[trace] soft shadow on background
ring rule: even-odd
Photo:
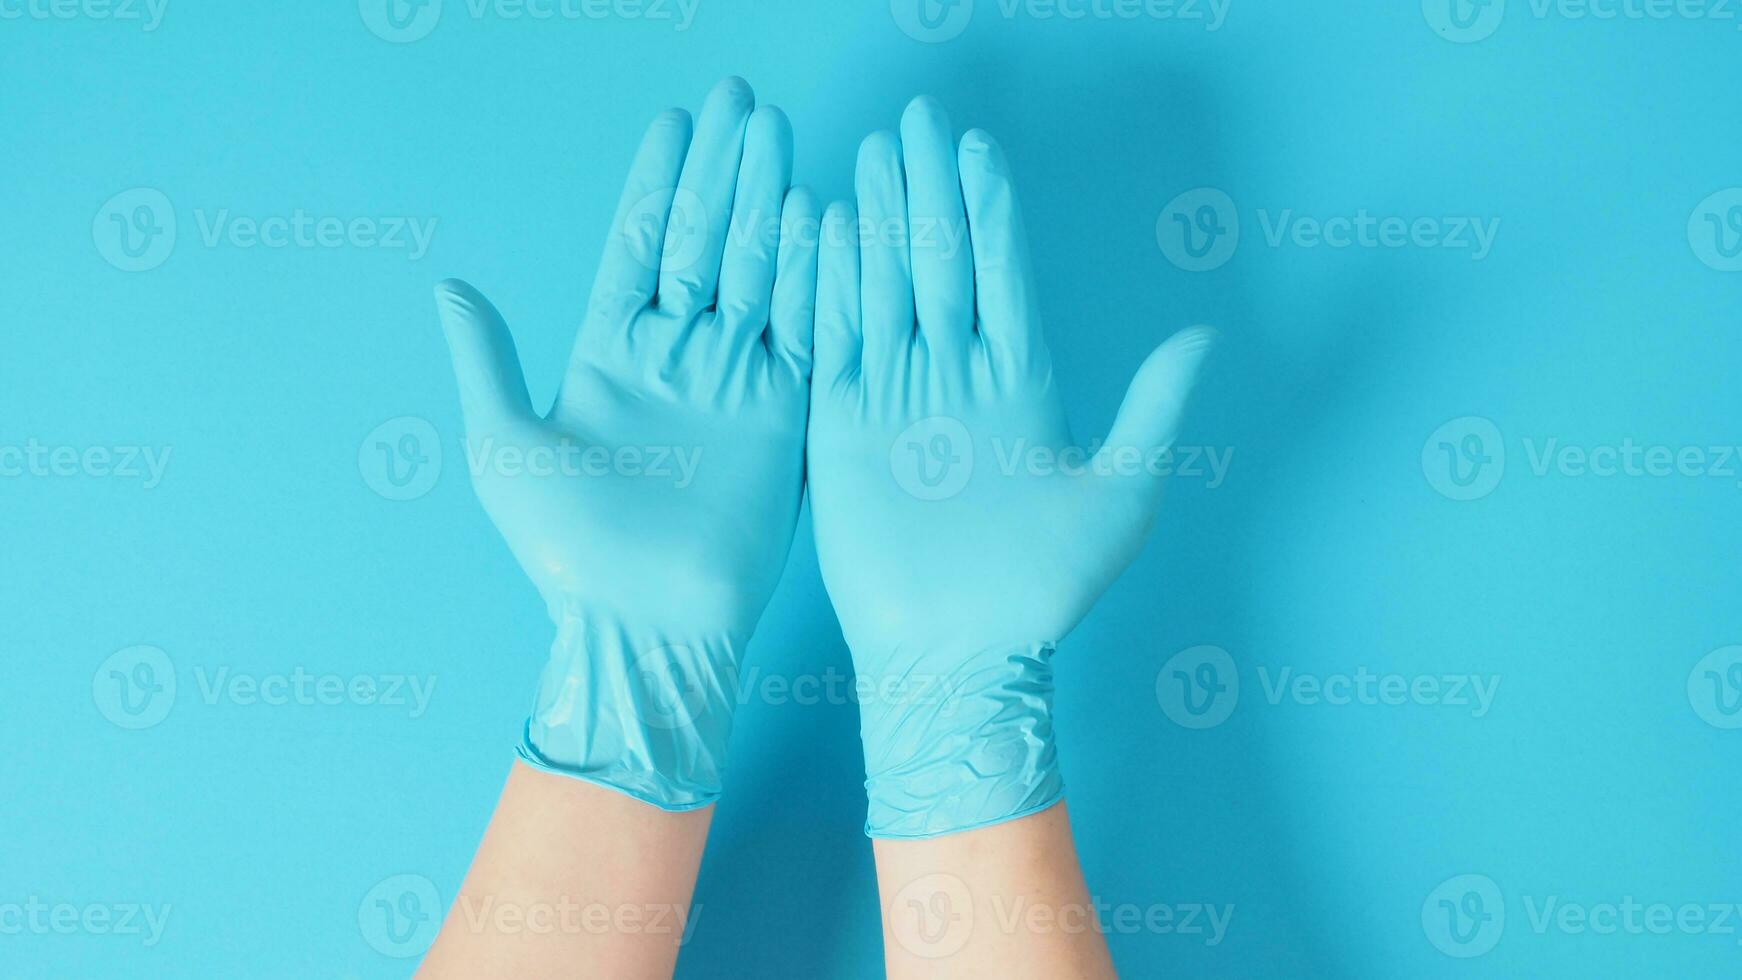
[[[1629,901],[1714,911],[1737,902],[1735,689],[1701,701],[1701,658],[1741,642],[1736,475],[1611,476],[1536,462],[1547,446],[1715,448],[1737,443],[1738,276],[1697,236],[1703,200],[1742,183],[1735,24],[1708,19],[1579,18],[1514,3],[1490,37],[1454,44],[1413,4],[1229,8],[1226,21],[1066,19],[981,0],[961,35],[928,44],[902,32],[902,3],[702,2],[689,30],[636,18],[532,20],[450,1],[429,36],[401,45],[375,35],[355,4],[256,6],[173,0],[157,27],[94,17],[0,19],[11,172],[0,189],[5,355],[0,358],[0,445],[168,451],[161,477],[4,475],[0,719],[0,913],[29,902],[168,909],[161,936],[25,928],[0,935],[0,973],[11,976],[407,977],[417,953],[370,916],[376,899],[429,889],[429,910],[451,901],[500,788],[552,628],[465,480],[453,379],[429,295],[435,280],[462,275],[488,292],[512,324],[536,404],[554,393],[629,158],[648,118],[738,73],[793,117],[800,178],[826,199],[849,195],[857,142],[924,91],[1005,143],[1024,205],[1058,379],[1080,439],[1105,431],[1142,356],[1178,328],[1205,322],[1222,330],[1180,442],[1233,455],[1226,476],[1176,475],[1151,541],[1058,654],[1058,728],[1072,814],[1092,893],[1107,907],[1161,922],[1108,937],[1125,976],[1732,976],[1736,938],[1709,928],[1601,933],[1567,924]],[[882,975],[855,707],[751,696],[741,709],[680,977]],[[851,665],[818,575],[807,519],[745,665],[747,679],[848,677]],[[296,214],[435,222],[427,253],[368,246],[267,249],[205,234],[211,222]],[[1295,237],[1299,222],[1358,216],[1498,222],[1491,253],[1445,245],[1335,248]],[[1217,269],[1182,269],[1163,250],[1170,201],[1198,187],[1222,191],[1241,223],[1238,248]],[[301,673],[433,683],[426,704],[261,704],[222,685]],[[1223,650],[1240,686],[1223,722],[1193,729],[1165,708],[1175,655],[1204,645]],[[1433,698],[1336,705],[1277,679],[1325,682],[1358,675],[1499,683],[1486,710]],[[137,273],[105,236],[105,204],[137,190],[162,194],[178,222],[172,251]],[[1431,463],[1442,425],[1463,418],[1492,424],[1505,474],[1487,495],[1464,501]],[[377,426],[427,425],[427,486],[401,501],[368,468]],[[110,660],[143,644],[157,650],[160,716],[136,728]],[[1446,910],[1487,913],[1486,943],[1445,934]],[[1206,933],[1205,907],[1230,910],[1225,933]]]

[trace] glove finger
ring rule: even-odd
[[[759,336],[768,323],[780,236],[783,203],[790,185],[793,153],[792,130],[785,114],[773,105],[756,108],[747,126],[744,149],[720,274],[718,307],[724,328]]]
[[[1106,450],[1146,453],[1164,451],[1171,448],[1180,428],[1186,402],[1203,363],[1214,343],[1217,334],[1212,328],[1199,326],[1186,329],[1169,338],[1151,353],[1137,371],[1106,441]]]
[[[691,138],[692,122],[688,112],[675,108],[660,113],[651,123],[632,162],[611,229],[605,245],[589,303],[590,311],[606,314],[603,322],[621,324],[653,298],[657,285],[663,241],[674,192]]]
[[[494,432],[514,421],[530,419],[533,415],[520,362],[511,333],[497,310],[480,292],[462,280],[450,279],[439,283],[435,290],[438,312],[449,345],[468,437]]]
[[[857,214],[851,202],[838,201],[829,205],[824,216],[819,239],[812,390],[813,416],[823,396],[840,392],[857,377],[860,368],[862,340],[861,334],[860,255]]]
[[[905,364],[916,326],[908,247],[907,209],[900,141],[894,134],[883,130],[864,139],[857,159],[856,184],[861,226],[861,291],[864,377],[881,388],[889,388],[897,370]]]
[[[943,364],[960,363],[973,333],[974,293],[973,258],[967,242],[967,223],[950,120],[938,100],[923,96],[910,103],[901,121],[901,144],[903,148],[910,236],[910,260],[919,331],[932,355]]]
[[[769,350],[789,365],[800,379],[809,381],[812,366],[813,328],[817,302],[819,235],[817,203],[809,191],[801,187],[792,189],[786,196],[782,212],[777,265],[767,337]]]
[[[714,303],[743,150],[745,132],[754,104],[754,94],[745,80],[731,76],[718,84],[706,99],[679,180],[666,229],[657,294],[658,305],[679,320],[688,319]]]
[[[1031,376],[1041,376],[1050,365],[1033,292],[1025,233],[1007,161],[1001,147],[983,130],[971,130],[961,140],[958,162],[970,233],[976,282],[977,327],[997,370]]]

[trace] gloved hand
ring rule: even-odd
[[[859,674],[869,810],[866,832],[875,837],[927,837],[1001,822],[1046,808],[1063,796],[1050,723],[1052,650],[1136,554],[1152,521],[1185,399],[1214,334],[1191,328],[1163,343],[1140,367],[1106,442],[1094,456],[1074,448],[1041,329],[1021,220],[1005,156],[987,133],[969,131],[955,152],[949,119],[937,101],[922,97],[907,107],[899,135],[875,133],[861,146],[856,179],[858,210],[837,201],[823,219],[807,471],[821,570]]]
[[[474,490],[542,597],[558,630],[519,752],[532,765],[599,783],[668,810],[703,807],[719,795],[741,653],[781,573],[800,506],[815,279],[817,206],[803,189],[789,192],[793,141],[786,117],[773,106],[756,109],[749,85],[733,77],[713,89],[695,126],[683,110],[671,109],[655,118],[637,153],[607,242],[575,349],[553,409],[542,418],[533,412],[511,336],[498,312],[471,286],[451,279],[436,288],[438,305],[459,383]]]

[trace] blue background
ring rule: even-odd
[[[828,199],[848,194],[856,143],[924,91],[1003,140],[1020,182],[1060,381],[1080,434],[1103,431],[1142,355],[1178,326],[1211,322],[1223,332],[1182,441],[1235,453],[1225,482],[1179,477],[1147,549],[1060,651],[1057,728],[1090,889],[1111,905],[1233,904],[1228,935],[1113,934],[1112,951],[1127,976],[1737,976],[1739,934],[1600,935],[1532,922],[1543,903],[1742,903],[1742,730],[1723,727],[1741,690],[1689,698],[1696,662],[1742,640],[1740,477],[1537,474],[1530,455],[1543,445],[1707,447],[1741,443],[1739,275],[1687,230],[1707,196],[1742,184],[1742,18],[1583,19],[1513,0],[1492,35],[1464,44],[1441,37],[1417,3],[1233,4],[1220,28],[1175,19],[1045,19],[982,0],[960,35],[930,42],[908,36],[890,3],[702,0],[695,21],[476,19],[454,0],[426,38],[394,44],[372,33],[356,5],[171,0],[162,23],[0,18],[6,177],[0,184],[0,445],[170,447],[163,481],[29,472],[2,477],[0,903],[170,904],[161,943],[110,934],[0,933],[0,976],[398,977],[414,966],[373,949],[357,908],[383,878],[421,874],[452,899],[502,781],[552,628],[464,479],[454,385],[429,295],[436,279],[464,275],[493,296],[514,327],[536,403],[552,397],[628,161],[647,118],[738,72],[794,119],[800,179]],[[854,706],[745,703],[697,897],[703,911],[678,975],[879,977],[882,967]],[[819,578],[807,520],[750,653],[749,669],[790,678],[851,668]],[[410,216],[439,222],[426,257],[388,249],[206,246],[196,221],[231,215]],[[230,674],[420,674],[437,679],[429,707],[207,704],[199,679]],[[1286,208],[1291,215],[1499,220],[1493,250],[1306,246],[1264,235]],[[1335,705],[1266,697],[1264,677],[1353,674],[1499,675],[1491,711],[1431,703]],[[374,427],[408,415],[433,425],[448,463],[426,496],[386,500],[358,468]],[[99,209],[136,186],[163,192],[180,226],[166,262],[135,274],[105,262]],[[1422,922],[1441,882],[1469,873],[1490,879],[1506,912],[1499,943],[1470,959],[1447,955]],[[1161,708],[1169,658],[1203,643],[1226,650],[1242,688],[1226,722],[1191,730]],[[100,664],[136,643],[163,649],[180,687],[162,723],[133,732],[111,722]],[[1194,273],[1167,259],[1168,202],[1199,186],[1226,192],[1242,235],[1226,265]],[[1507,466],[1491,494],[1461,501],[1424,457],[1442,423],[1470,416],[1493,422]]]

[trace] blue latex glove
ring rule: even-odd
[[[451,279],[437,287],[438,305],[458,378],[475,492],[545,601],[558,633],[524,732],[520,755],[531,764],[601,784],[668,810],[702,807],[719,796],[741,654],[783,568],[800,505],[815,279],[817,205],[803,190],[789,190],[793,143],[787,118],[775,107],[755,108],[751,88],[735,77],[714,88],[696,124],[680,109],[656,117],[634,160],[566,375],[548,416],[533,413],[510,333],[496,310],[471,286]]]
[[[857,164],[857,209],[836,202],[823,220],[807,472],[821,569],[860,677],[870,836],[925,837],[998,823],[1047,808],[1063,796],[1050,721],[1052,651],[1141,547],[1159,503],[1165,451],[1174,440],[1185,398],[1214,335],[1204,327],[1186,330],[1162,344],[1141,366],[1099,455],[1076,457],[1042,333],[1022,227],[1006,158],[987,133],[968,132],[956,150],[948,118],[937,101],[922,98],[909,105],[898,136],[877,132],[863,143]]]

